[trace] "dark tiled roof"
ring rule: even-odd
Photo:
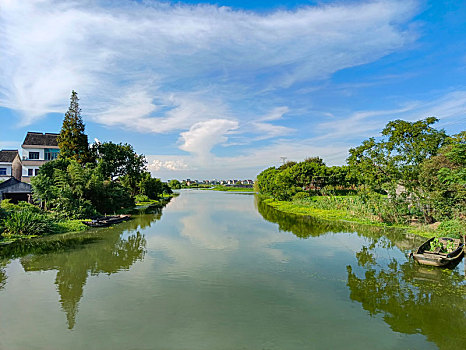
[[[10,178],[10,179],[0,183],[0,194],[3,193],[31,193],[32,191],[32,187],[30,184],[22,182],[14,178]]]
[[[47,146],[58,146],[57,139],[58,134],[50,133],[46,133],[28,132],[23,143],[23,145],[29,145],[34,146],[32,145]]]
[[[16,150],[1,150],[0,153],[0,162],[13,162],[13,161],[18,153],[18,151]]]
[[[12,177],[11,178],[5,181],[0,183],[0,190],[1,190],[5,188],[9,187],[18,183],[20,183],[20,181]]]

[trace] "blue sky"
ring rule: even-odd
[[[190,1],[118,1],[0,0],[0,148],[19,148],[27,131],[59,132],[72,89],[78,92],[82,114],[90,140],[132,143],[137,152],[146,154],[152,174],[163,179],[180,178],[254,178],[263,168],[279,164],[281,155],[297,161],[310,156],[320,156],[330,165],[344,164],[349,149],[368,137],[376,136],[388,121],[396,119],[415,120],[433,115],[440,119],[438,126],[452,134],[466,129],[466,1]]]

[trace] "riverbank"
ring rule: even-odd
[[[440,223],[436,223],[432,225],[415,225],[393,224],[382,222],[373,216],[371,218],[358,216],[354,211],[338,209],[324,209],[316,207],[313,202],[297,201],[280,201],[268,198],[260,200],[264,203],[280,211],[286,213],[307,216],[312,216],[320,219],[352,222],[362,224],[383,227],[393,227],[403,229],[412,234],[424,237],[449,237],[462,238],[461,231],[463,228],[457,220],[452,220]]]
[[[4,202],[0,208],[0,214],[4,216],[0,222],[0,245],[4,245],[19,241],[51,236],[51,235],[85,231],[91,228],[82,223],[88,221],[92,219],[79,219],[57,220],[52,213],[42,211],[41,209],[31,204],[25,203],[18,205],[12,204],[8,202]],[[126,214],[143,209],[152,208],[162,209],[173,197],[180,195],[175,193],[170,195],[165,195],[157,200],[151,200],[136,202],[135,207],[123,209],[116,214]]]
[[[71,220],[67,220],[54,222],[50,221],[50,226],[52,226],[52,231],[41,235],[37,234],[24,235],[18,234],[8,234],[0,235],[0,245],[9,244],[19,240],[25,240],[49,236],[57,234],[62,234],[72,232],[78,232],[86,230],[90,228],[81,222],[86,220],[74,219]]]
[[[222,191],[229,192],[254,192],[254,188],[250,187],[246,187],[226,186],[214,186],[216,187],[208,188],[202,188],[202,190]]]
[[[140,207],[152,206],[155,207],[163,207],[173,198],[179,196],[179,193],[173,193],[171,194],[163,194],[160,198],[156,200],[154,199],[150,199],[145,196],[144,196],[143,200],[136,200],[135,205],[136,205],[135,209],[137,209]]]

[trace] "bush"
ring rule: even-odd
[[[450,220],[444,221],[439,225],[438,230],[440,236],[445,237],[461,238],[464,233],[465,235],[466,229],[466,221],[457,219],[455,220]]]
[[[149,202],[150,200],[150,198],[146,195],[145,195],[140,194],[135,196],[135,201],[138,202]]]
[[[83,224],[81,220],[67,220],[69,221],[64,221],[58,222],[56,223],[58,231],[63,232],[71,232],[82,231],[87,229],[87,226]]]
[[[310,196],[308,192],[297,192],[292,198],[293,201],[299,201],[304,200],[310,198]]]
[[[0,214],[0,219],[3,215],[7,216],[9,215],[13,212],[20,210],[27,210],[33,212],[38,213],[42,212],[40,208],[32,204],[22,201],[21,200],[18,204],[14,204],[10,202],[10,199],[5,199],[0,202],[0,208],[2,209],[3,213],[4,214]]]
[[[30,210],[19,210],[11,213],[4,221],[5,232],[10,235],[22,235],[26,236],[33,235],[42,235],[50,233],[56,232],[57,228],[56,226],[46,215],[40,214]]]

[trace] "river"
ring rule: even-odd
[[[281,213],[263,204],[250,194],[187,190],[161,210],[135,215],[134,219],[111,228],[59,235],[3,247],[0,252],[0,349],[197,349],[201,350],[266,349],[462,349],[466,341],[466,290],[463,261],[452,271],[423,267],[408,259],[408,253],[423,240],[398,231],[344,223],[333,223]]]

